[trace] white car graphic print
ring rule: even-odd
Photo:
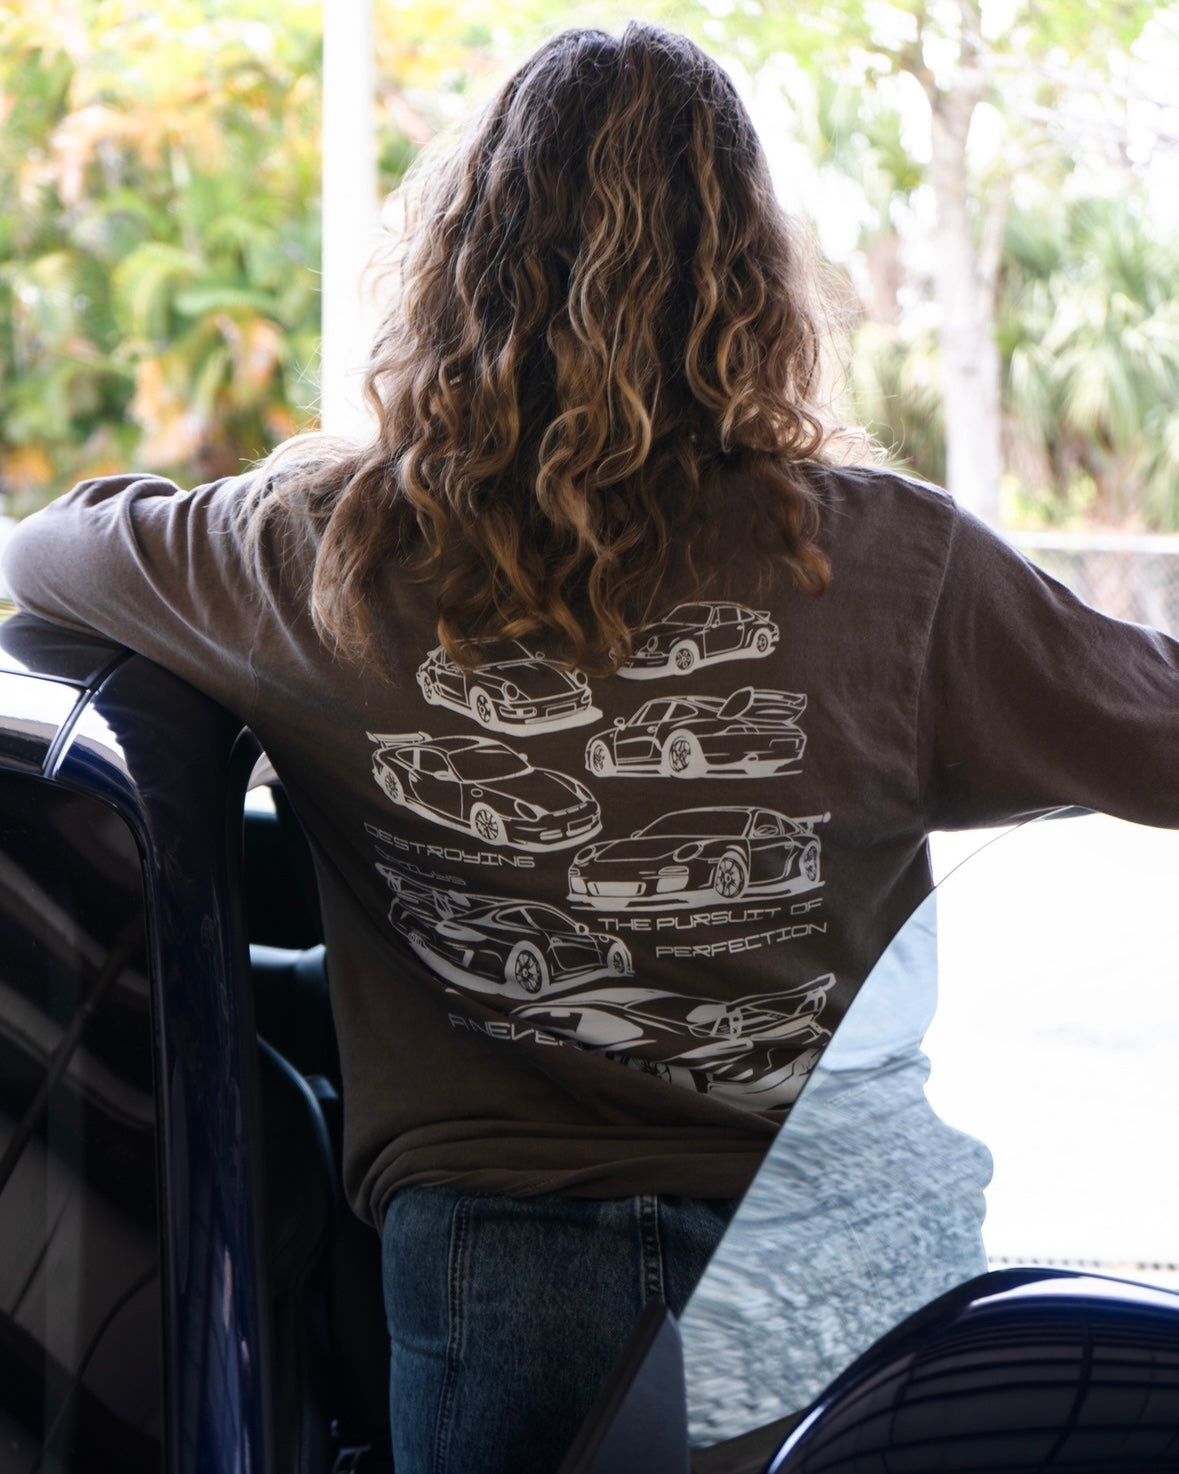
[[[743,687],[726,698],[700,695],[664,696],[647,702],[628,718],[617,718],[612,728],[592,735],[586,746],[586,767],[595,777],[654,775],[678,777],[753,777],[799,771],[807,739],[796,721],[806,706],[806,695]]]
[[[472,735],[433,737],[424,732],[396,734],[368,733],[369,740],[377,744],[372,761],[374,779],[391,802],[451,828],[465,832],[486,845],[539,850],[560,849],[599,832],[602,823],[597,802],[580,781],[554,770],[533,767],[523,755],[493,739]]]
[[[754,1109],[776,1109],[793,1103],[831,1035],[819,1020],[835,976],[828,973],[775,994],[730,1001],[694,998],[653,988],[623,985],[581,990],[552,1002],[540,1001],[512,1009],[512,1015],[666,1081]]]
[[[569,870],[569,901],[601,911],[657,911],[768,897],[783,897],[814,890],[821,885],[821,843],[814,827],[830,818],[829,813],[795,819],[768,808],[735,806],[690,809],[668,813],[625,839],[596,841],[576,852]]]
[[[557,993],[599,978],[624,978],[634,974],[630,951],[620,939],[594,930],[547,903],[446,890],[423,884],[388,865],[376,866],[395,895],[388,918],[433,972],[467,990],[524,999],[541,994]]]
[[[661,619],[637,631],[631,658],[617,671],[620,678],[639,679],[687,675],[702,666],[737,659],[767,657],[779,642],[779,628],[766,611],[756,611],[734,602],[698,601],[679,604]]]
[[[489,660],[470,670],[458,666],[441,646],[431,650],[417,670],[416,678],[424,700],[472,718],[486,729],[505,732],[549,731],[583,724],[598,717],[586,676],[530,651],[518,641],[505,641],[488,646]]]

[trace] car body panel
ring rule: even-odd
[[[794,818],[761,806],[714,806],[670,812],[625,839],[597,841],[577,851],[570,866],[568,899],[574,904],[602,911],[658,911],[750,899],[792,896],[821,888],[821,841],[814,827],[830,818],[828,814]]]
[[[253,1043],[244,941],[231,927],[225,899],[233,893],[230,794],[243,792],[257,749],[233,718],[188,686],[147,661],[82,638],[67,672],[76,677],[68,720],[45,749],[42,776],[63,790],[94,796],[128,827],[142,856],[151,998],[158,1043],[156,1072],[162,1165],[163,1300],[167,1354],[167,1470],[175,1471],[267,1468],[270,1438],[264,1392],[267,1361],[259,1213],[250,1126]],[[0,660],[45,689],[31,701],[63,704],[55,674],[72,636],[20,617],[0,626]],[[213,1400],[199,1373],[208,1363],[219,1365],[220,1390]],[[177,863],[176,834],[185,834],[183,863]],[[177,762],[178,751],[199,755],[195,762]],[[209,1304],[221,1306],[222,1314],[207,1317]]]
[[[778,1108],[795,1100],[831,1032],[818,1022],[835,977],[827,974],[786,989],[772,997],[730,1001],[692,996],[633,984],[583,989],[550,1002],[540,1001],[513,1010],[513,1016],[676,1085],[759,1109]]]
[[[662,617],[636,631],[632,654],[617,674],[626,679],[654,679],[665,676],[686,676],[700,667],[734,660],[769,656],[779,642],[779,628],[766,611],[752,609],[732,601],[696,601],[678,605]]]
[[[442,825],[465,832],[482,843],[531,850],[562,849],[598,832],[602,826],[598,804],[580,781],[551,769],[534,768],[524,755],[495,740],[479,736],[457,735],[434,737],[424,732],[368,735],[377,746],[372,758],[374,779],[391,802]]]
[[[613,727],[594,734],[586,744],[586,768],[597,777],[656,775],[676,777],[757,777],[799,771],[807,740],[797,720],[806,707],[806,695],[743,687],[726,698],[703,695],[665,696],[648,701],[629,717],[616,719]]]
[[[620,938],[592,929],[548,904],[436,888],[388,863],[376,867],[394,894],[388,919],[431,970],[464,989],[522,999],[562,991],[601,977],[629,977],[633,972],[632,954]]]
[[[0,672],[0,709],[9,714],[0,732],[0,752],[5,760],[30,772],[41,772],[54,743],[82,699],[79,689],[63,682],[40,679],[28,674]]]
[[[985,1470],[1041,1471],[1088,1470],[1109,1474],[1155,1474],[1179,1468],[1179,1298],[1170,1292],[1093,1275],[1031,1268],[995,1271],[961,1285],[896,1327],[831,1384],[777,1450],[766,1474],[858,1474],[865,1469],[887,1469],[890,1474],[914,1474],[936,1467],[938,1474]]]
[[[469,670],[457,665],[440,645],[429,652],[415,674],[425,701],[469,717],[488,730],[525,734],[566,728],[594,720],[601,713],[594,707],[588,681],[580,672],[573,672],[512,640],[488,645],[488,660]]]

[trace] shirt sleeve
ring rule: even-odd
[[[1179,644],[1164,634],[1101,615],[1032,564],[972,516],[959,510],[929,637],[922,689],[918,761],[929,829],[951,829],[996,823],[1061,806],[1077,805],[1150,825],[1179,826]]]
[[[254,693],[252,654],[258,635],[260,592],[244,557],[237,515],[249,486],[248,478],[234,478],[184,493],[170,482],[151,476],[120,476],[87,481],[18,525],[5,549],[4,574],[16,603],[28,613],[126,645],[175,672],[248,720]]]

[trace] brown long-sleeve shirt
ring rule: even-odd
[[[478,671],[458,670],[437,646],[433,589],[389,571],[380,594],[385,669],[357,669],[324,649],[306,607],[315,536],[306,520],[282,513],[250,559],[236,528],[244,478],[184,493],[154,477],[118,477],[87,483],[19,527],[6,556],[6,575],[21,606],[47,618],[102,633],[165,665],[233,710],[258,734],[299,812],[317,858],[345,1083],[347,1188],[359,1212],[375,1219],[396,1187],[441,1182],[500,1192],[739,1194],[873,960],[929,886],[926,834],[1075,803],[1144,822],[1179,825],[1179,644],[1092,612],[938,491],[882,472],[816,471],[833,584],[817,599],[783,581],[765,593],[744,586],[741,527],[718,529],[714,558],[727,569],[720,594],[674,588],[617,676],[587,679],[533,646],[491,644]]]

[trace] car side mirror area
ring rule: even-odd
[[[952,1290],[889,1332],[832,1383],[784,1442],[765,1474],[794,1474],[821,1467],[825,1474],[853,1474],[867,1467],[887,1467],[891,1474],[917,1474],[935,1461],[939,1474],[1005,1468],[1081,1467],[1108,1474],[1142,1474],[1173,1465],[1179,1417],[1179,1299],[1168,1290],[1063,1270],[1029,1268],[991,1271]]]

